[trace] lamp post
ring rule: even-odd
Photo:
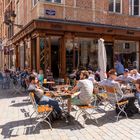
[[[9,10],[5,11],[4,18],[4,22],[8,27],[8,34],[7,39],[8,39],[7,43],[7,47],[13,46],[12,45],[12,43],[10,43],[11,41],[12,36],[13,38],[14,32],[14,26],[15,26],[21,29],[23,28],[23,25],[15,24],[15,20],[16,16],[15,11],[11,9],[12,10]],[[8,57],[8,64],[10,68],[10,64],[12,63],[10,63],[12,59],[11,60],[12,56],[9,56],[14,54],[10,53],[11,52],[13,51],[9,50]]]
[[[6,11],[5,14],[5,18],[4,23],[7,25],[11,25],[15,26],[19,28],[22,28],[24,26],[22,25],[16,24],[14,23],[15,21],[16,16],[15,11]]]

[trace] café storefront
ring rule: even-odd
[[[85,68],[89,67],[96,71],[98,67],[98,39],[102,37],[105,41],[105,45],[107,54],[107,69],[114,68],[114,60],[118,59],[127,67],[132,67],[132,65],[136,65],[137,68],[139,68],[139,38],[140,34],[137,30],[133,30],[130,28],[131,32],[128,32],[128,27],[127,29],[118,27],[113,27],[108,25],[104,26],[100,24],[76,22],[48,19],[38,19],[32,21],[13,37],[12,42],[13,42],[16,54],[16,67],[21,67],[23,68],[28,67],[32,69],[36,69],[38,72],[41,68],[45,72],[48,67],[50,68],[54,75],[54,77],[65,77],[67,73],[69,73],[74,69],[81,67],[85,67]],[[24,49],[20,49],[21,46],[20,43]],[[21,53],[24,57],[21,58]],[[129,60],[129,65],[127,64]]]

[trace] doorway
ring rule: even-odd
[[[105,42],[105,45],[107,57],[107,73],[110,69],[114,68],[113,54],[113,42]]]
[[[54,79],[55,78],[59,78],[59,75],[60,71],[59,73],[60,69],[60,54],[59,56],[60,52],[60,37],[51,37],[51,70],[53,74]]]

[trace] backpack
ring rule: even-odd
[[[135,101],[135,97],[130,97],[123,99],[118,102],[121,102],[127,100],[128,100],[128,102],[125,107],[124,110],[127,114],[128,117],[130,117],[139,112],[138,108],[136,107],[134,103]],[[116,103],[116,112],[117,114],[121,111],[120,110],[117,105]],[[123,112],[122,111],[120,115],[122,116],[125,116],[125,113]]]
[[[59,120],[61,117],[61,113],[58,114],[54,109],[50,114],[49,117],[50,121],[53,122],[56,120]]]

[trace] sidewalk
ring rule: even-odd
[[[109,112],[109,116],[104,113],[97,114],[96,116],[98,119],[99,125],[97,126],[95,122],[91,120],[87,120],[86,123],[85,128],[82,127],[82,117],[80,121],[75,121],[73,117],[70,117],[70,121],[67,125],[64,120],[58,121],[52,124],[53,130],[51,131],[48,126],[49,125],[43,124],[38,126],[34,133],[33,132],[33,124],[35,123],[34,119],[30,119],[29,117],[29,113],[32,113],[33,109],[32,110],[32,105],[28,102],[27,97],[28,96],[22,96],[17,94],[15,95],[9,90],[0,90],[0,140],[122,140],[139,140],[140,138],[140,114],[138,114],[129,119],[122,118],[117,122],[116,123],[116,118],[114,116],[114,112]],[[71,114],[74,116],[74,113]]]

